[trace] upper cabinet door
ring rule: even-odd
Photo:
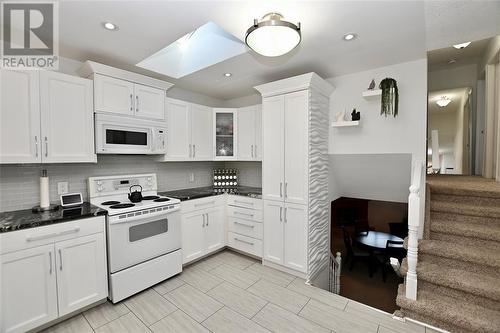
[[[96,162],[94,143],[94,123],[92,105],[92,81],[87,79],[68,75],[56,72],[45,71],[40,73],[40,96],[42,133],[42,161],[48,163],[81,162]]]
[[[255,135],[254,156],[254,160],[258,160],[258,161],[262,160],[262,105],[258,105],[256,106],[255,107]]]
[[[165,119],[165,91],[161,89],[151,87],[138,84],[134,84],[135,98],[135,116],[141,117],[161,120]]]
[[[106,112],[125,115],[135,115],[135,110],[134,83],[127,81],[97,74],[94,77],[94,85],[95,111],[102,112]]]
[[[308,159],[309,153],[308,140],[308,107],[309,109],[308,97],[309,91],[305,90],[292,93],[285,95],[285,145],[285,176],[284,193],[285,201],[293,203],[304,204],[308,204],[308,184],[309,166]]]
[[[263,199],[276,200],[283,201],[284,189],[284,117],[285,100],[283,95],[276,96],[264,98],[262,108],[263,142],[262,146],[263,154],[262,173]]]
[[[107,270],[105,246],[104,233],[90,235],[56,243],[55,247],[56,255],[57,284],[58,294],[59,316],[63,316],[107,297]]]
[[[307,223],[308,219],[307,208],[309,206],[303,205],[291,204],[285,203],[284,210],[284,226],[285,224],[284,233],[284,264],[288,267],[303,272],[307,272]]]
[[[213,112],[212,108],[205,106],[195,104],[191,104],[191,131],[192,157],[196,160],[212,160],[213,153],[212,136],[212,132]]]
[[[28,71],[0,70],[0,163],[39,163],[41,159],[40,149],[41,145],[40,140],[39,81],[39,71]]]
[[[0,290],[0,299],[2,311],[2,319],[0,323],[0,332],[26,332],[58,317],[54,245],[50,244],[1,255],[0,260],[2,276]]]
[[[214,160],[237,160],[237,111],[233,108],[214,108],[214,135],[213,133],[214,140]]]
[[[186,160],[191,159],[192,150],[191,141],[191,124],[190,107],[189,103],[172,99],[166,99],[167,133],[168,140],[167,141],[167,147],[166,160]]]
[[[255,121],[256,116],[255,107],[252,106],[248,107],[238,108],[238,160],[254,160],[255,136]]]

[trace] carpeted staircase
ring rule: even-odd
[[[500,184],[493,181],[478,177],[441,175],[427,177],[425,226],[423,239],[419,241],[419,249],[417,269],[418,283],[417,300],[413,301],[405,298],[405,285],[399,285],[397,303],[402,309],[400,315],[424,322],[451,332],[500,332]],[[401,266],[401,273],[405,276],[407,269],[406,257]]]

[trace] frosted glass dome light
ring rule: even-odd
[[[436,101],[436,104],[441,107],[446,107],[452,100],[448,97],[446,96],[442,96],[441,98]]]
[[[282,20],[283,16],[278,13],[269,13],[264,16],[260,22],[255,18],[254,23],[247,31],[246,34],[245,42],[251,49],[260,54],[269,57],[275,57],[283,55],[291,51],[301,42],[300,22],[296,25],[292,23]]]

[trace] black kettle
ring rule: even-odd
[[[142,195],[142,186],[140,185],[131,185],[129,189],[130,193],[128,195],[129,200],[134,203],[136,203],[141,202],[143,198]],[[132,190],[133,187],[140,187],[140,191],[135,190],[133,193]]]

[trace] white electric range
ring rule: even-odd
[[[115,303],[181,272],[182,268],[180,200],[157,195],[157,181],[156,174],[140,174],[134,175],[91,177],[88,181],[89,197],[92,204],[108,211],[107,224],[107,237],[109,284],[109,298]],[[132,191],[142,187],[142,202],[132,203],[128,197],[132,185]]]

